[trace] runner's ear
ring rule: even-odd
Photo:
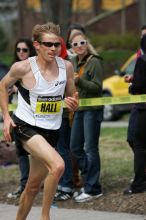
[[[33,46],[35,47],[36,51],[40,49],[40,43],[37,41],[33,41]]]

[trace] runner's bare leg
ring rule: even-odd
[[[34,198],[38,192],[42,182],[45,178],[46,176],[46,179],[44,183],[44,189],[43,202],[42,209],[41,220],[48,220],[50,219],[49,214],[50,216],[50,209],[54,196],[58,182],[64,170],[64,163],[62,159],[58,153],[48,144],[44,138],[39,135],[35,135],[26,143],[27,145],[26,150],[28,150],[31,155],[30,169],[30,173],[28,181],[25,189],[20,198],[20,203],[18,211],[16,220],[25,220],[32,206]]]

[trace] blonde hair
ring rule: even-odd
[[[52,22],[48,22],[48,23],[40,25],[40,24],[35,25],[32,31],[32,35],[33,41],[39,41],[37,42],[41,41],[42,35],[44,33],[50,33],[54,34],[58,36],[60,36],[60,26],[55,24]]]

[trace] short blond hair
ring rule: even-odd
[[[42,40],[42,34],[45,33],[50,33],[54,34],[58,36],[60,36],[60,26],[55,24],[52,22],[47,22],[46,24],[42,24],[42,25],[39,24],[35,25],[32,31],[32,35],[33,41],[38,41],[38,42]]]

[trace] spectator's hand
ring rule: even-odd
[[[66,97],[65,100],[64,100],[67,107],[70,111],[76,111],[78,107],[79,103],[79,101],[78,92],[75,92],[72,97]]]
[[[133,76],[131,75],[125,75],[124,80],[124,81],[128,83],[132,82]]]
[[[79,78],[80,78],[78,73],[74,73],[74,80],[76,84],[79,80]]]

